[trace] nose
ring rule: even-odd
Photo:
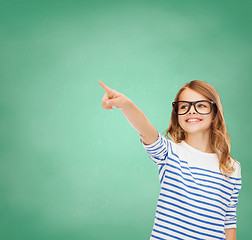
[[[191,114],[196,114],[195,106],[193,105],[191,105],[191,106],[188,113]]]

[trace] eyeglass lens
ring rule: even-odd
[[[195,105],[197,111],[202,114],[206,114],[210,113],[211,109],[211,104],[210,102],[206,102],[202,101],[203,102],[197,102]],[[185,114],[188,110],[190,104],[186,102],[179,102],[175,104],[174,109],[175,107],[175,112],[178,114]],[[194,105],[190,106],[193,107],[193,106]]]

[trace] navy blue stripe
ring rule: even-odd
[[[165,201],[165,200],[160,199],[157,201],[162,202],[163,202],[169,205],[172,205],[179,208],[184,210],[195,214],[198,215],[209,218],[216,220],[224,221],[223,220],[223,218],[213,217],[209,215],[203,214],[189,209],[185,208],[180,205],[175,204],[170,202]]]
[[[165,197],[170,198],[177,201],[193,207],[196,208],[209,212],[215,213],[224,217],[224,215],[219,212],[205,208],[200,207],[189,203],[187,202],[174,197],[166,195],[167,194],[160,193],[160,195]]]
[[[229,225],[237,224],[236,223],[236,221],[232,223],[225,223],[226,226]],[[234,221],[233,219],[232,221]]]
[[[208,172],[214,173],[222,176],[223,178],[223,175],[221,173],[206,169],[195,167],[189,167],[189,166],[188,162],[184,160],[180,160],[181,162],[186,164],[186,168],[192,173],[193,176],[194,172],[190,170],[193,169],[197,169],[202,170]],[[216,176],[208,175],[204,175],[206,174],[201,173],[202,175],[209,176],[213,178],[219,179],[223,179],[224,180],[228,183],[235,184],[226,180],[227,179],[220,178]]]
[[[171,171],[167,169],[166,171],[172,174],[180,176],[185,180],[191,182],[195,183],[196,185],[200,185],[205,187],[209,187],[208,186],[201,184],[196,183],[192,180],[185,178],[184,177],[184,176],[178,173]],[[216,199],[205,197],[209,199],[215,200]],[[206,192],[204,190],[198,189],[200,190]],[[217,188],[213,188],[215,189],[220,190]],[[205,196],[201,195],[199,195],[203,197]],[[223,202],[218,201],[218,202],[222,203]],[[169,178],[167,175],[166,178]],[[230,193],[227,195],[230,196]],[[224,204],[225,206],[227,205],[225,204]],[[210,187],[212,188],[214,187]]]
[[[165,170],[164,169],[162,176],[160,180],[160,184],[162,184],[165,174]],[[161,167],[159,169],[159,174],[160,176],[161,172],[165,165],[161,165]]]
[[[153,232],[154,231],[161,234],[171,237],[172,237],[179,240],[185,240],[183,239],[182,239],[173,235],[163,232],[153,228]],[[161,237],[160,239],[162,239]],[[165,240],[167,240],[166,238]]]
[[[222,175],[223,176],[221,173],[210,170],[197,167],[190,167],[190,169],[194,169],[201,170],[212,173],[219,175]],[[239,180],[242,178],[238,178],[232,177],[230,175],[230,179]]]
[[[159,214],[163,215],[169,218],[172,218],[184,223],[200,228],[215,232],[220,233],[222,233],[222,231],[219,231],[212,228],[208,228],[203,226],[198,225],[200,224],[195,224],[191,222],[189,222],[180,218],[174,217],[176,216],[169,215],[159,212]],[[200,221],[201,223],[204,221]],[[210,222],[206,222],[207,224]],[[222,225],[221,225],[221,226],[225,227]]]
[[[162,166],[159,168],[159,173],[160,175],[162,168],[163,170],[164,165],[160,165]]]
[[[155,145],[151,146],[149,146],[153,144],[147,145],[143,144],[146,149],[151,149],[158,145],[160,143],[160,139],[162,138],[159,138],[155,141],[157,141]],[[143,143],[142,140],[141,142]],[[140,139],[141,141],[141,138]],[[158,140],[159,140],[159,141],[158,142]]]
[[[217,179],[225,182],[232,185],[235,185],[235,183],[229,182],[227,180],[217,177],[206,174],[194,172],[190,172],[193,174],[191,175],[196,175],[205,176],[211,178]]]
[[[221,207],[217,205],[209,203],[202,201],[192,198],[180,193],[170,189],[167,189],[162,187],[162,189],[167,190],[165,191],[171,192],[178,195],[182,196],[186,198],[194,201],[198,203],[200,203],[211,206],[221,209],[224,213],[225,211],[226,210]],[[189,193],[191,193],[182,188],[172,184],[169,184],[175,187],[183,190]],[[192,193],[192,194],[202,196],[202,195]],[[222,203],[218,200],[214,200],[216,201]]]
[[[194,179],[207,182],[209,183],[218,184],[216,185],[221,186],[229,190],[233,190],[233,189],[225,185],[218,182],[207,180],[206,179],[194,178]],[[205,186],[207,185],[203,185],[201,186]],[[197,184],[200,185],[202,184]]]
[[[201,191],[201,192],[208,193],[214,195],[215,195],[222,198],[223,199],[227,201],[229,201],[228,199],[219,194],[204,190],[203,190],[199,188],[194,187],[186,184],[182,181],[177,179],[170,176],[164,176],[168,179],[169,179],[182,183],[183,185],[188,187],[189,188],[190,188]],[[169,184],[168,182],[164,181],[164,183]],[[227,195],[230,196],[230,195],[231,194]],[[218,188],[217,190],[219,190]]]
[[[180,169],[183,174],[188,175],[195,179],[199,180],[203,180],[202,179],[196,178],[192,175],[194,174],[194,175],[198,174],[197,175],[205,176],[216,179],[223,181],[226,183],[231,184],[233,187],[235,184],[236,183],[229,182],[225,179],[209,175],[201,173],[193,173],[191,172],[189,167],[183,166],[182,166],[180,162],[182,161],[180,160],[181,161],[177,161],[173,159],[168,157],[168,159],[169,159],[174,162],[177,163],[179,163],[180,167],[186,169],[190,171],[190,173],[186,173],[184,172],[179,168],[177,169]],[[176,168],[175,166],[167,164],[167,165],[172,166]]]
[[[194,221],[199,221],[201,223],[203,222],[204,223],[216,226],[223,227],[225,226],[223,224],[219,224],[206,221],[205,221],[200,218],[200,219],[193,217],[189,215],[184,214],[175,210],[171,208],[167,208],[163,206],[159,205],[156,206],[163,209],[167,210],[165,211],[170,211],[178,214],[191,219],[196,220]],[[165,215],[167,214],[161,213],[163,212],[158,211],[160,214]],[[221,219],[220,219],[221,221],[223,220]]]
[[[154,154],[159,155],[163,152],[168,150],[162,147],[164,146],[160,146],[159,148],[152,150],[148,150],[146,151],[150,154]],[[158,152],[159,149],[162,149],[162,151]],[[163,160],[162,158],[161,160]]]
[[[152,234],[151,233],[151,237],[161,240],[166,240],[168,239],[161,238]]]
[[[231,196],[231,199],[234,201],[238,200],[238,196]]]
[[[174,229],[172,228],[167,227],[159,224],[155,223],[156,226],[167,229],[171,231],[176,232],[184,236],[190,237],[197,240],[201,240],[203,239],[199,238],[196,237],[185,233]]]
[[[228,189],[229,190],[233,190],[233,188],[228,187],[218,182],[216,182],[204,179],[197,178],[193,178],[201,181],[204,181],[208,183],[218,184],[216,185],[221,186]],[[208,185],[204,185],[204,184],[197,183],[193,180],[184,178],[185,180],[196,183],[198,185],[206,187],[210,187]],[[172,165],[168,165],[171,166],[180,170],[182,170]],[[171,172],[175,174],[180,175],[180,174],[170,171]]]
[[[169,142],[170,147],[172,155],[176,156],[179,160],[179,156],[173,152],[171,142]]]
[[[228,183],[232,185],[232,188],[230,188],[217,182],[215,182],[199,178],[197,178],[193,176],[189,173],[183,172],[181,169],[181,168],[175,166],[170,164],[166,163],[167,166],[180,170],[182,176],[183,175],[187,175],[191,177],[196,180],[210,182],[212,182],[218,185],[220,184],[221,185],[229,189],[233,189],[233,186],[236,185],[232,183]],[[222,180],[224,179],[219,179]],[[203,175],[202,173],[201,175]]]
[[[160,218],[155,218],[158,219],[160,221],[176,226],[180,228],[185,229],[189,231],[197,234],[206,236],[216,238],[220,238],[218,237],[217,236],[205,233],[204,233],[201,231],[197,231],[192,229],[176,223],[165,220]],[[221,231],[217,231],[215,232],[224,233]],[[160,227],[164,227],[167,228],[164,226],[160,225]],[[188,235],[184,233],[182,233],[188,236],[191,236],[189,235]],[[154,224],[157,225],[157,224],[158,223]],[[195,239],[195,236],[194,237]]]

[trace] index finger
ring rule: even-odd
[[[112,89],[107,86],[101,81],[99,81],[99,84],[103,87],[106,92],[110,91]]]

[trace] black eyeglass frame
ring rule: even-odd
[[[202,115],[206,115],[211,113],[214,105],[216,106],[216,103],[212,101],[208,100],[200,100],[196,101],[192,101],[194,102],[186,101],[180,101],[172,102],[172,104],[173,110],[176,115],[184,115],[190,111],[192,105],[193,105],[196,112]],[[209,113],[199,113],[196,108],[195,104],[199,103],[197,102],[207,102],[211,103],[211,108]],[[185,113],[181,114],[176,113],[175,110],[175,104],[179,102],[184,102],[189,103],[189,107],[187,111]]]

